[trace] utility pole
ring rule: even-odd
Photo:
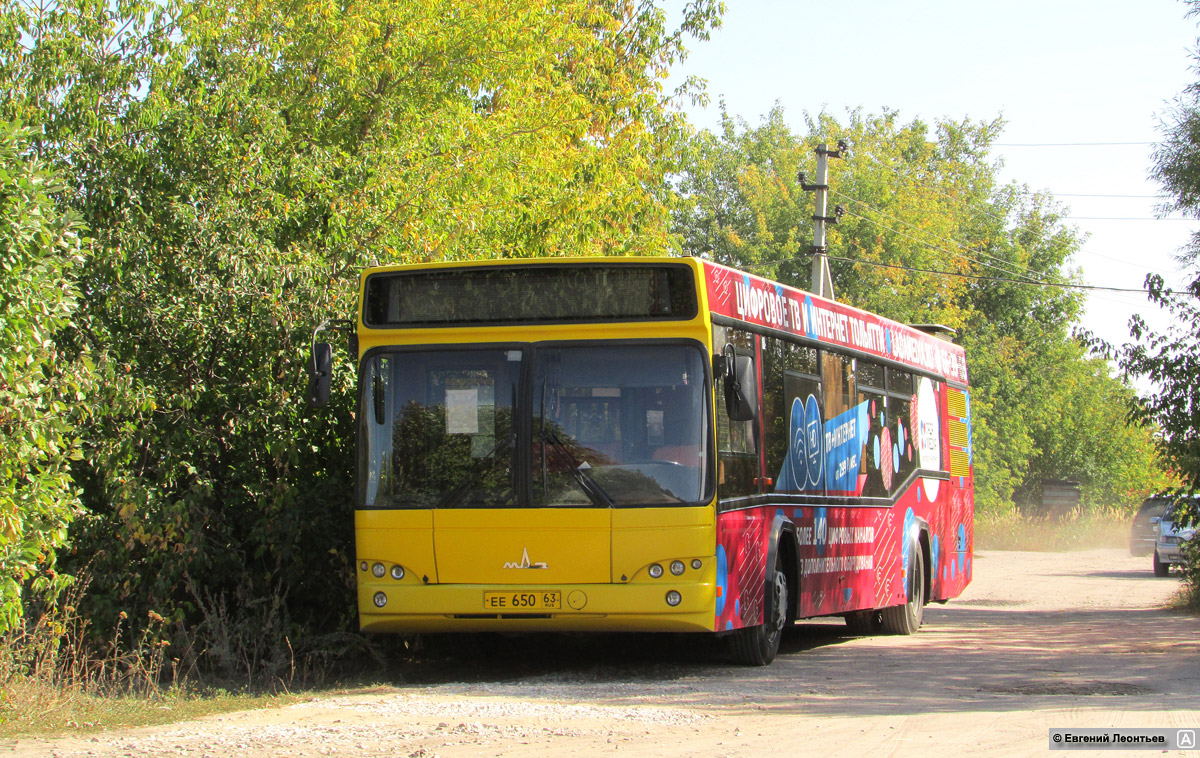
[[[811,281],[810,289],[813,293],[830,300],[835,299],[827,258],[826,237],[826,224],[835,224],[844,213],[842,206],[835,206],[833,216],[827,215],[829,187],[828,182],[828,158],[842,158],[848,151],[848,144],[843,140],[838,140],[838,147],[837,151],[829,150],[827,144],[821,143],[816,147],[817,161],[817,174],[815,184],[807,184],[805,172],[798,173],[798,179],[802,189],[807,192],[815,192],[814,227],[814,236],[811,251],[813,253]]]

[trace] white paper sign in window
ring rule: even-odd
[[[646,410],[647,434],[647,443],[653,445],[662,445],[664,441],[664,411],[660,410]]]
[[[446,431],[450,434],[477,434],[479,430],[478,415],[479,400],[478,395],[478,387],[468,389],[446,389]]]

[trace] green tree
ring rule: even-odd
[[[1169,313],[1169,326],[1161,332],[1153,329],[1137,314],[1131,321],[1131,341],[1117,351],[1123,369],[1151,381],[1151,390],[1140,397],[1134,416],[1157,426],[1162,432],[1155,438],[1162,453],[1182,482],[1181,492],[1200,493],[1200,232],[1178,253],[1178,260],[1192,280],[1181,290],[1170,291],[1161,275],[1147,275],[1146,284],[1149,301]],[[1161,208],[1162,212],[1177,212],[1192,218],[1200,218],[1200,82],[1188,86],[1165,115],[1162,125],[1163,139],[1155,150],[1152,174],[1162,185],[1167,198]],[[1191,541],[1186,570],[1192,604],[1200,606],[1200,540]],[[1182,522],[1200,523],[1200,516],[1194,500],[1184,500],[1181,508]],[[1189,16],[1200,16],[1200,2],[1189,0]]]
[[[1110,427],[1131,391],[1088,358],[1072,335],[1082,299],[1058,285],[1075,280],[1068,259],[1079,247],[1078,235],[1064,223],[1053,199],[1000,183],[989,146],[1002,129],[1002,122],[902,122],[894,111],[869,116],[854,110],[842,124],[827,113],[805,119],[806,134],[795,135],[777,107],[755,128],[725,113],[719,134],[701,133],[691,142],[691,162],[678,183],[683,202],[675,220],[686,251],[751,270],[805,289],[809,284],[812,201],[795,181],[798,170],[812,172],[813,148],[845,138],[850,152],[829,164],[832,201],[842,205],[846,213],[827,235],[837,298],[901,321],[942,323],[958,330],[971,365],[977,501],[987,509],[1035,501],[1043,478],[1080,478],[1091,502],[1113,502],[1148,489],[1158,476],[1148,430]],[[1100,446],[1077,445],[1085,439]]]
[[[85,417],[95,374],[89,361],[79,353],[69,331],[79,295],[71,281],[83,259],[80,221],[52,198],[66,189],[28,147],[30,133],[14,123],[0,123],[0,633],[10,629],[21,617],[26,589],[43,598],[62,588],[67,578],[57,573],[57,553],[66,544],[67,527],[79,508],[78,492],[70,477],[69,464],[81,454],[75,428]]]
[[[9,5],[0,59],[8,92],[2,108],[42,126],[38,147],[79,190],[71,201],[94,232],[97,244],[80,276],[86,331],[126,374],[87,431],[87,459],[77,472],[89,515],[77,522],[81,564],[86,556],[96,579],[89,608],[103,629],[123,610],[142,619],[152,609],[170,618],[177,641],[197,640],[219,666],[267,669],[289,663],[288,640],[301,655],[352,618],[352,366],[342,366],[331,412],[315,416],[301,403],[312,326],[325,315],[351,315],[359,269],[365,264],[485,257],[663,252],[669,249],[666,174],[685,124],[666,107],[661,82],[688,34],[704,35],[720,9],[709,1],[690,5],[680,30],[670,31],[655,5],[614,0],[330,3],[191,0],[136,5],[82,0],[68,5]]]

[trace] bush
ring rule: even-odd
[[[65,189],[29,148],[30,132],[13,123],[0,122],[0,634],[19,625],[26,593],[49,598],[69,584],[69,577],[57,573],[56,558],[66,539],[68,525],[79,508],[79,497],[70,475],[70,462],[81,454],[75,426],[84,417],[93,380],[92,366],[71,347],[71,335],[66,333],[77,310],[77,292],[70,280],[83,261],[78,218],[60,209],[53,197]]]

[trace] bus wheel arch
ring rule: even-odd
[[[778,539],[779,561],[779,567],[785,574],[789,591],[787,600],[785,628],[791,625],[799,616],[801,580],[800,573],[798,537],[792,524],[789,521],[781,531]]]
[[[778,651],[784,630],[795,620],[799,593],[799,578],[797,537],[793,525],[778,515],[771,531],[765,580],[762,624],[737,630],[730,636],[730,647],[735,659],[743,665],[762,666],[771,663]]]
[[[909,552],[909,572],[906,578],[906,602],[900,605],[883,608],[880,612],[883,630],[889,634],[908,635],[916,633],[923,621],[924,607],[928,601],[931,583],[930,572],[927,568],[930,560],[930,553],[927,526],[923,524],[915,538],[910,540],[906,548]]]

